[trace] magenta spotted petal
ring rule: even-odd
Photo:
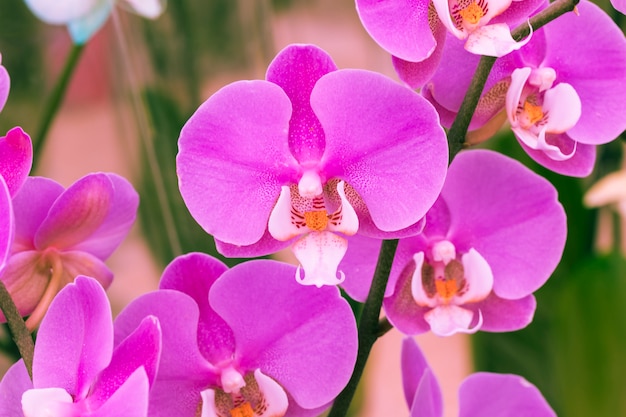
[[[26,324],[31,328],[36,328],[54,295],[66,284],[73,281],[77,275],[88,275],[98,280],[105,288],[110,285],[113,275],[104,262],[124,239],[135,219],[138,203],[138,196],[130,183],[118,175],[103,173],[85,175],[66,190],[51,179],[36,177],[29,177],[14,198],[13,205],[15,213],[15,240],[11,249],[12,255],[6,268],[0,277],[12,295],[21,314],[30,316]]]
[[[56,297],[39,329],[34,355],[32,383],[24,379],[25,367],[21,361],[14,365],[0,384],[0,415],[16,415],[7,412],[20,410],[19,415],[41,415],[52,412],[55,416],[64,417],[121,415],[133,417],[147,417],[148,393],[159,363],[161,334],[158,321],[153,317],[146,317],[114,350],[111,312],[106,295],[100,284],[91,278],[80,276],[74,283],[67,286]]]
[[[19,127],[15,127],[7,132],[6,136],[0,138],[0,174],[4,179],[9,189],[11,195],[15,196],[26,179],[32,166],[32,145],[30,137]]]
[[[225,415],[238,413],[239,409],[230,402],[235,397],[242,398],[241,407],[255,407],[261,399],[276,415],[311,416],[319,414],[345,386],[351,374],[356,356],[356,327],[351,310],[336,288],[314,288],[301,286],[291,279],[296,267],[273,261],[250,261],[228,270],[218,261],[204,254],[192,253],[175,259],[164,272],[160,290],[145,295],[134,301],[123,311],[115,322],[116,340],[120,340],[147,314],[158,317],[163,330],[163,350],[161,363],[151,397],[151,416],[195,416],[203,397],[205,412]],[[342,346],[341,353],[334,350],[338,343]]]
[[[358,233],[371,236],[392,238],[417,233],[421,227],[415,227],[436,198],[441,188],[447,165],[447,144],[436,113],[428,103],[413,92],[376,73],[358,70],[337,70],[331,58],[323,50],[311,45],[291,45],[280,52],[268,68],[267,81],[244,81],[227,85],[207,100],[189,120],[180,133],[177,169],[181,193],[191,213],[204,229],[216,238],[219,251],[228,256],[264,256],[292,244],[302,265],[297,277],[302,283],[319,286],[341,282],[344,274],[337,268],[342,256],[332,256],[346,251],[345,237]]]

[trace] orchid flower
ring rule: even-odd
[[[0,54],[0,112],[4,107],[8,98],[10,87],[10,78],[8,73],[5,67],[1,65],[2,61],[2,57]]]
[[[459,389],[459,417],[557,417],[555,413],[537,388],[520,376],[509,374],[500,374],[480,372],[471,375],[464,380]],[[404,395],[410,410],[410,417],[443,417],[443,405],[441,391],[438,383],[422,352],[413,338],[405,338],[402,345],[401,359]]]
[[[384,2],[373,0],[356,0],[356,7],[362,23],[370,35],[379,45],[393,56],[393,64],[401,79],[413,88],[420,88],[434,73],[441,60],[447,33],[456,38],[464,41],[465,49],[475,54],[495,56],[502,56],[522,47],[530,40],[530,36],[519,42],[514,41],[510,33],[510,26],[514,26],[526,20],[544,1],[540,0],[389,0]]]
[[[105,417],[109,416],[146,417],[148,408],[148,394],[158,368],[161,345],[161,335],[158,319],[146,316],[130,334],[113,349],[113,327],[110,308],[105,292],[99,283],[92,278],[79,276],[74,283],[65,287],[54,300],[38,331],[33,360],[32,382],[22,360],[13,365],[0,383],[0,417],[23,417]]]
[[[325,52],[312,45],[291,45],[278,54],[267,70],[267,80],[243,81],[228,85],[206,100],[181,130],[177,168],[181,194],[192,215],[205,230],[216,238],[219,252],[227,256],[249,257],[271,254],[290,245],[301,266],[296,273],[298,282],[319,286],[339,284],[346,276],[336,269],[348,246],[345,237],[358,233],[376,237],[396,237],[418,233],[422,225],[420,220],[435,200],[442,186],[448,160],[446,139],[435,112],[419,95],[381,75],[363,70],[339,70]]]
[[[599,180],[589,188],[584,197],[584,204],[588,207],[598,207],[614,205],[622,218],[626,218],[626,168],[610,173]]]
[[[28,135],[21,128],[17,127],[10,130],[5,137],[0,137],[0,272],[4,268],[9,257],[14,238],[15,229],[12,198],[19,190],[28,176],[32,165],[32,144]],[[6,84],[0,79],[0,99],[3,94],[2,86]],[[2,77],[4,67],[0,67],[0,78]]]
[[[77,275],[86,275],[94,277],[107,289],[114,277],[104,262],[126,236],[135,219],[138,203],[138,196],[131,184],[117,174],[95,173],[83,177],[66,190],[59,184],[44,177],[29,177],[13,199],[15,218],[15,240],[11,249],[11,256],[4,271],[0,274],[0,278],[9,290],[20,313],[24,316],[30,315],[26,323],[32,330],[40,322],[52,299],[65,284],[72,282]]]
[[[74,44],[84,44],[103,26],[116,4],[143,17],[154,19],[160,16],[165,7],[165,0],[59,0],[55,1],[45,0],[25,0],[26,4],[39,19],[49,24],[60,25],[66,25]]]
[[[163,350],[158,374],[151,392],[150,416],[211,417],[224,416],[299,417],[319,415],[348,382],[356,359],[357,337],[354,317],[347,303],[333,286],[320,289],[301,286],[289,277],[294,275],[295,266],[268,260],[249,261],[229,269],[215,258],[199,253],[192,253],[175,259],[164,271],[159,290],[139,297],[123,310],[115,321],[115,341],[123,340],[145,315],[153,315],[159,318],[163,334]]]
[[[430,330],[437,335],[446,336],[458,333],[471,333],[481,330],[500,332],[521,329],[531,322],[536,304],[532,293],[544,284],[559,263],[566,240],[566,217],[553,185],[516,161],[492,151],[477,150],[461,152],[452,162],[440,198],[426,215],[426,226],[422,234],[399,241],[383,305],[389,321],[404,334],[419,334]],[[361,300],[366,296],[375,265],[364,263],[366,259],[375,258],[380,242],[351,239],[350,248],[342,267],[360,278],[343,284],[345,289],[354,299]]]
[[[582,0],[577,7],[579,15],[568,13],[538,30],[526,47],[498,60],[488,79],[470,126],[467,143],[474,144],[490,138],[507,119],[524,150],[538,163],[560,174],[581,177],[588,175],[593,168],[595,160],[595,145],[604,144],[616,138],[626,127],[622,109],[626,96],[626,41],[621,30],[604,11],[586,0]],[[441,66],[423,91],[439,111],[444,125],[449,127],[459,108],[478,61],[452,40],[448,45]],[[458,64],[462,60],[470,60],[463,67]]]

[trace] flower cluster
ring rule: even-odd
[[[21,355],[0,381],[0,416],[315,417],[329,409],[332,417],[345,417],[374,341],[393,328],[405,335],[401,357],[404,392],[410,416],[442,417],[443,405],[440,386],[412,335],[429,332],[445,337],[460,333],[519,331],[532,323],[537,306],[536,292],[548,281],[564,255],[568,231],[566,214],[554,185],[522,163],[491,149],[456,149],[449,137],[467,115],[460,145],[467,148],[492,138],[506,121],[527,155],[544,167],[566,176],[585,177],[594,169],[597,146],[613,141],[626,127],[626,37],[604,12],[589,1],[489,0],[356,0],[356,10],[367,32],[389,53],[400,82],[365,69],[339,69],[329,54],[312,44],[289,44],[272,59],[263,80],[234,81],[215,92],[191,115],[180,131],[175,161],[179,192],[191,216],[215,240],[218,253],[227,257],[254,258],[290,249],[296,265],[271,259],[249,259],[230,268],[211,255],[195,251],[168,259],[157,290],[138,296],[113,319],[106,293],[114,275],[105,262],[122,243],[136,220],[140,197],[128,180],[114,173],[89,173],[66,188],[49,177],[30,175],[39,156],[28,134],[20,127],[11,128],[0,142],[0,321],[7,323]],[[459,388],[460,416],[556,416],[536,387],[518,375],[478,372],[468,377]],[[52,5],[51,1],[24,0],[34,14],[49,23],[66,25],[76,48],[82,48],[118,5],[155,20],[164,10],[163,0],[71,0]],[[9,96],[9,74],[0,64],[0,111]],[[493,56],[491,73],[480,73],[486,60],[479,55]],[[523,40],[516,33],[515,27],[529,29]],[[365,303],[362,310],[348,302]]]

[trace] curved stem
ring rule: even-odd
[[[480,60],[477,68],[469,88],[463,100],[458,113],[448,133],[448,138],[450,157],[450,162],[463,147],[468,128],[490,72],[497,58],[493,57],[483,56]],[[530,33],[530,29],[529,25],[536,30],[565,13],[574,10],[580,0],[557,0],[548,7],[530,19],[529,23],[524,23],[516,28],[511,33],[513,38],[517,40],[521,40]]]
[[[28,329],[9,293],[3,281],[0,280],[0,308],[6,319],[12,337],[17,347],[23,360],[29,375],[32,380],[32,367],[34,351],[34,343],[31,334]]]
[[[47,136],[53,120],[59,109],[68,87],[69,82],[81,55],[84,49],[85,44],[73,44],[62,71],[45,105],[38,129],[33,139],[33,167],[33,173],[41,156],[41,152],[45,143]]]
[[[384,240],[381,249],[378,260],[371,287],[358,324],[358,353],[355,368],[350,380],[345,388],[336,399],[327,417],[341,417],[345,416],[361,378],[372,347],[379,336],[379,321],[380,312],[393,260],[398,243],[398,240]]]
[[[388,317],[384,317],[379,320],[377,337],[380,338],[392,329],[395,327],[389,322]]]

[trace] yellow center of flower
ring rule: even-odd
[[[465,22],[467,22],[473,25],[478,23],[479,21],[486,13],[484,9],[474,1],[469,4],[469,5],[462,9],[458,12]]]
[[[309,211],[304,213],[304,219],[307,227],[308,227],[312,230],[317,231],[321,231],[325,230],[328,224],[329,219],[328,218],[328,214],[326,210],[320,210],[318,211]]]
[[[454,296],[458,292],[459,288],[458,288],[456,280],[448,280],[436,279],[435,282],[435,287],[437,292],[444,300],[448,300]]]
[[[523,106],[525,114],[528,119],[529,125],[533,125],[537,123],[543,119],[544,115],[543,111],[541,106],[532,103],[528,101],[525,101]]]
[[[230,413],[231,417],[254,417],[254,412],[250,403],[246,401],[240,405],[230,410]]]

